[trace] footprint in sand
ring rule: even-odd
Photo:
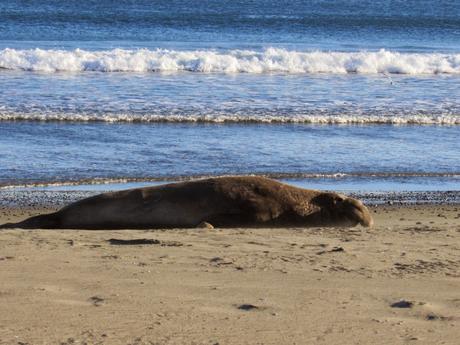
[[[390,304],[391,308],[406,309],[413,310],[412,316],[423,319],[429,321],[448,321],[458,319],[458,317],[450,316],[445,316],[446,313],[449,313],[449,308],[445,307],[445,306],[422,302],[418,302],[410,301],[402,299],[402,300],[397,301]]]
[[[98,296],[93,296],[91,297],[87,300],[93,304],[93,305],[97,307],[102,305],[105,300],[105,299]]]

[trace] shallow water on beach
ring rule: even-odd
[[[328,181],[331,185],[345,181],[359,187],[359,181],[363,181],[361,188],[370,183],[391,186],[391,181],[402,180],[411,185],[411,180],[427,185],[429,181],[440,189],[457,188],[460,169],[458,131],[457,126],[407,126],[377,125],[355,126],[290,124],[276,125],[246,124],[170,124],[36,123],[32,122],[10,123],[0,123],[0,130],[10,134],[2,139],[4,150],[0,156],[0,181],[1,185],[65,182],[86,180],[91,183],[120,179],[127,182],[175,180],[191,176],[197,177],[238,174],[259,174],[281,179],[286,178],[299,180]],[[427,190],[434,189],[428,185]]]

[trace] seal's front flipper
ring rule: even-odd
[[[214,226],[211,224],[205,221],[203,221],[199,223],[196,227],[197,228],[201,228],[214,229]]]

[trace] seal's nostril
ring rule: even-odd
[[[372,227],[374,224],[372,217],[370,215],[370,213],[368,217],[363,219],[363,220],[360,224],[363,226],[368,227]]]

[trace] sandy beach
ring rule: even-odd
[[[376,226],[372,228],[214,229],[188,229],[144,231],[7,230],[0,232],[0,344],[327,344],[457,344],[460,333],[460,207],[456,205],[419,205],[407,206],[385,205],[372,208]],[[16,221],[31,215],[51,210],[3,207],[0,216],[0,223]]]
[[[460,345],[460,0],[353,1],[345,0],[273,1],[181,1],[119,0],[41,1],[2,0],[0,8],[0,345],[426,345]],[[18,223],[33,216],[51,213],[75,202],[106,192],[112,193],[81,202],[57,214]]]

